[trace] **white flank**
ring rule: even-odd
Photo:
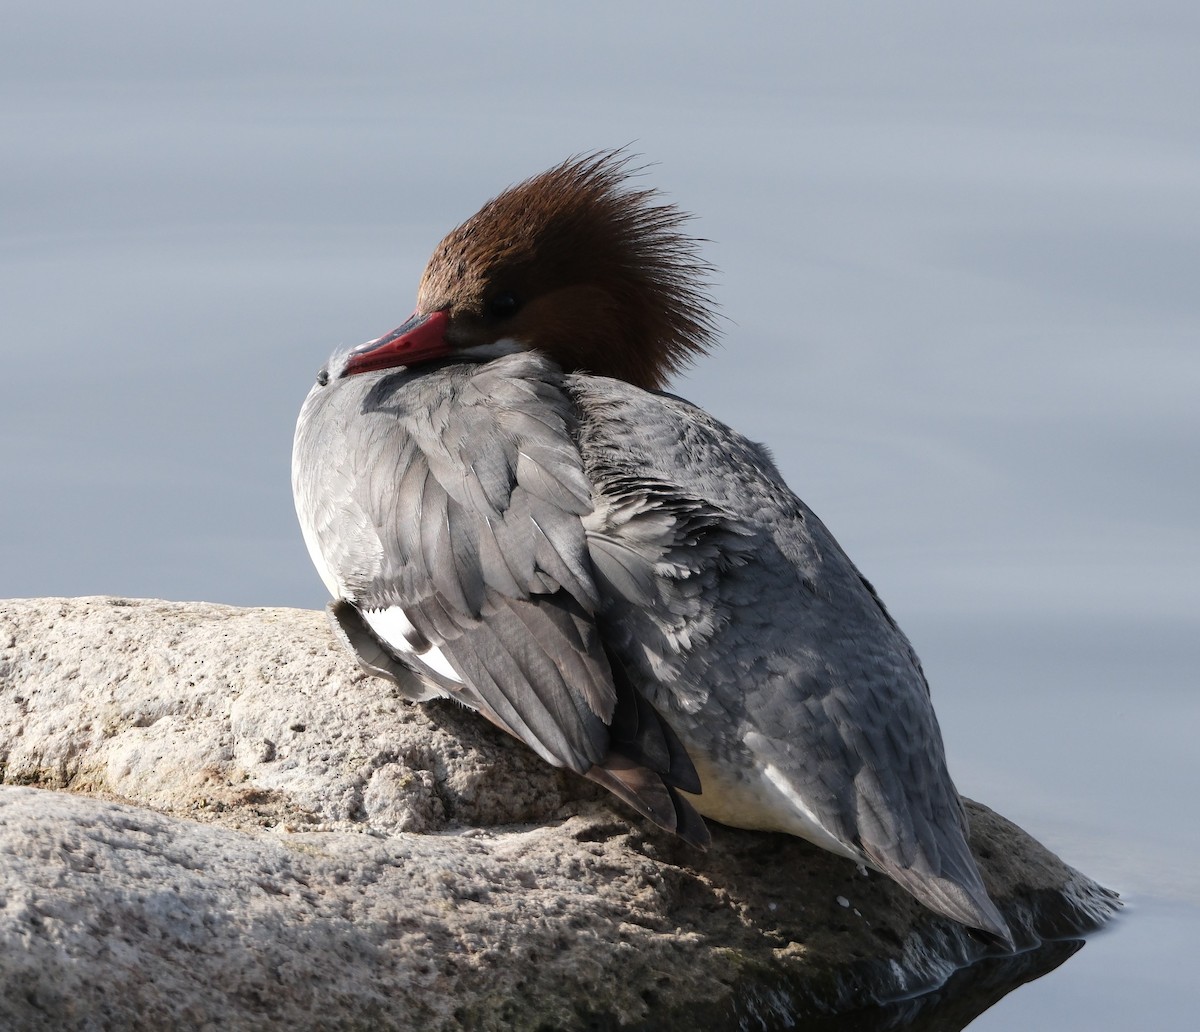
[[[378,638],[382,641],[397,655],[415,661],[418,666],[422,664],[442,676],[459,684],[463,681],[437,646],[432,646],[424,652],[418,652],[411,643],[410,637],[418,637],[414,627],[399,607],[390,607],[385,609],[372,611],[364,609],[360,611],[363,618]]]
[[[762,777],[790,804],[793,827],[786,830],[836,854],[861,862],[861,854],[850,846],[844,843],[825,828],[816,815],[795,790],[784,773],[772,764],[767,764],[762,771]]]
[[[828,830],[793,786],[784,772],[770,762],[755,770],[751,764],[740,770],[731,770],[710,761],[698,748],[691,754],[703,787],[702,795],[688,797],[702,815],[731,826],[759,830],[785,832],[802,838],[833,853],[862,862],[863,856]]]

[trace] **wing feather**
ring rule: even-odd
[[[676,789],[698,790],[696,771],[669,726],[622,672],[618,685],[597,626],[601,601],[583,522],[593,509],[592,489],[575,440],[575,408],[562,389],[561,376],[538,357],[524,354],[478,366],[450,366],[416,376],[406,372],[348,378],[309,398],[322,408],[302,419],[297,441],[297,499],[313,498],[313,534],[342,594],[336,627],[372,671],[396,681],[411,697],[419,696],[404,658],[410,642],[383,642],[379,630],[356,617],[357,610],[399,609],[423,644],[437,649],[464,682],[432,685],[431,694],[451,693],[554,763],[594,777],[647,816],[699,843],[707,840],[703,822]]]

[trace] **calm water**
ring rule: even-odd
[[[577,15],[565,4],[449,5],[402,10],[393,4],[211,4],[196,12],[121,1],[10,5],[0,43],[0,264],[0,339],[7,386],[0,424],[7,483],[0,500],[0,595],[115,594],[318,607],[325,601],[293,523],[287,469],[293,420],[314,373],[332,347],[374,337],[408,315],[423,260],[440,235],[503,186],[577,151],[631,142],[655,163],[646,180],[698,215],[727,324],[725,345],[677,388],[774,449],[780,465],[876,584],[926,661],[959,788],[1013,818],[1082,869],[1125,895],[1126,915],[1053,973],[1011,994],[971,1025],[978,1029],[1192,1028],[1191,985],[1200,920],[1196,670],[1200,662],[1197,442],[1200,438],[1200,113],[1200,16],[1192,4],[923,5],[919,15],[892,5],[766,5],[754,18],[718,4],[615,5]]]

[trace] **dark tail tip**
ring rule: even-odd
[[[604,787],[661,828],[675,834],[697,848],[706,849],[712,840],[703,818],[673,785],[667,783],[663,775],[617,754],[610,754],[601,765],[593,766],[587,773],[587,777]]]

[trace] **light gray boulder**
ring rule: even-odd
[[[962,1012],[962,1024],[1014,985],[1062,961],[1076,946],[1048,946],[953,973],[988,953],[990,947],[919,906],[890,882],[796,839],[714,827],[713,848],[702,854],[659,832],[583,779],[551,768],[477,716],[451,703],[409,704],[341,652],[320,612],[106,598],[13,600],[0,607],[0,1029],[717,1029],[782,1027],[798,1018],[929,992],[871,1012],[877,1029]],[[971,803],[972,841],[990,890],[1024,947],[1082,933],[1106,919],[1114,898],[984,806]]]

